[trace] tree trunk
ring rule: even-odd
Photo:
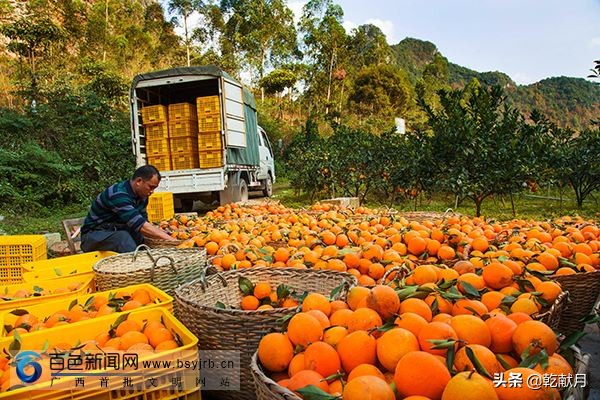
[[[328,83],[327,90],[326,107],[325,114],[328,115],[329,109],[329,103],[331,96],[331,88],[332,80],[333,68],[335,57],[335,48],[332,52],[330,60],[329,71]]]
[[[105,62],[106,60],[106,43],[108,35],[108,19],[109,15],[108,10],[108,0],[106,0],[105,3],[105,30],[104,35],[103,52],[103,56],[102,61]]]
[[[510,198],[511,202],[512,212],[513,217],[516,217],[516,211],[515,206],[513,193],[510,193]]]
[[[187,63],[188,68],[190,65],[190,55],[189,42],[188,25],[187,21],[189,16],[187,13],[183,13],[184,20],[185,40],[185,42]]]
[[[476,217],[480,217],[481,215],[481,206],[483,199],[475,198],[474,199],[474,200],[476,208]]]

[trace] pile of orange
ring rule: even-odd
[[[65,293],[72,292],[79,290],[84,284],[84,282],[74,282],[69,284],[65,287],[61,287],[50,290],[38,286],[33,290],[24,289],[20,289],[14,292],[10,293],[5,293],[0,296],[0,300],[7,301],[26,298],[44,296],[48,295]]]
[[[22,333],[32,332],[46,329],[106,315],[118,312],[134,310],[154,302],[155,300],[147,290],[143,288],[139,288],[131,293],[121,290],[109,296],[94,294],[83,304],[71,304],[69,309],[59,310],[44,318],[28,313],[20,315],[16,320],[12,326],[5,326],[7,333],[11,333],[15,332]]]
[[[91,354],[99,352],[111,354],[119,352],[136,353],[140,355],[156,353],[179,348],[183,345],[176,333],[169,329],[159,320],[150,320],[140,323],[132,319],[117,320],[110,330],[97,334],[93,340],[82,342],[76,339],[76,333],[71,339],[65,338],[63,342],[49,342],[47,351],[41,354],[41,359],[36,361],[41,367],[41,376],[35,383],[48,382],[51,378],[51,372],[55,372],[50,367],[51,354],[55,360],[58,353],[71,354]],[[5,356],[0,356],[0,392],[6,391],[10,388],[11,380],[20,382],[15,371],[16,365],[11,359]],[[25,373],[31,375],[31,371],[25,369]]]
[[[457,307],[455,303],[449,313],[432,309],[425,300],[412,297],[401,300],[396,290],[386,285],[377,285],[372,288],[356,287],[350,291],[346,302],[336,301],[330,302],[315,294],[308,294],[303,305],[303,311],[290,318],[286,333],[269,333],[261,339],[258,350],[258,357],[262,366],[278,384],[300,394],[303,388],[312,385],[327,393],[349,400],[369,398],[386,399],[402,398],[407,399],[557,399],[561,396],[556,388],[544,386],[537,390],[529,389],[526,384],[528,375],[536,375],[553,374],[573,377],[573,369],[559,353],[558,340],[551,328],[521,312],[506,315],[500,310],[489,312],[485,306],[485,319],[472,313],[469,306]],[[534,362],[531,368],[517,367],[524,357],[532,357],[543,350],[547,355],[547,361]],[[523,386],[493,385],[493,379],[506,382],[515,373],[523,377]]]
[[[282,284],[273,289],[269,282],[257,282],[256,284],[252,284],[248,279],[245,284],[240,283],[240,290],[245,294],[242,298],[240,304],[240,308],[247,311],[254,310],[264,310],[278,308],[284,308],[297,307],[298,303],[290,294],[289,288]]]

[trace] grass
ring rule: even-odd
[[[547,220],[566,215],[574,216],[579,215],[587,219],[600,219],[600,211],[599,194],[587,199],[582,209],[577,209],[574,200],[567,198],[573,196],[571,192],[565,193],[563,202],[549,198],[559,198],[560,194],[555,190],[544,190],[544,193],[535,193],[536,196],[542,196],[547,198],[532,197],[532,193],[525,193],[514,196],[516,218],[524,219]],[[88,205],[70,205],[62,209],[46,210],[29,214],[20,214],[0,213],[4,217],[0,222],[0,234],[40,234],[50,232],[59,232],[64,237],[61,220],[86,216]],[[415,201],[406,201],[395,204],[392,208],[402,211],[445,211],[450,208],[457,213],[474,216],[475,210],[473,202],[467,199],[461,203],[459,207],[454,208],[454,200],[452,196],[435,195],[431,197],[421,196]],[[291,208],[307,208],[311,205],[310,198],[307,194],[298,192],[292,188],[288,181],[281,179],[274,184],[274,194],[272,198]],[[493,219],[502,221],[513,219],[511,203],[509,198],[495,198],[484,200],[482,207],[482,214],[488,219]],[[371,201],[364,205],[372,208],[389,206],[387,204]]]

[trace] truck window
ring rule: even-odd
[[[268,137],[265,132],[261,130],[261,136],[260,134],[262,144],[267,147],[268,147],[272,155],[273,153]]]

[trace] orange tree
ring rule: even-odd
[[[556,180],[560,183],[569,185],[574,191],[577,206],[581,208],[585,199],[596,190],[600,188],[600,162],[598,158],[600,151],[600,129],[582,131],[577,134],[569,129],[563,129],[553,126],[549,131],[547,137],[547,148],[549,152],[548,160]]]
[[[503,93],[499,86],[485,89],[472,85],[464,89],[451,91],[440,91],[440,108],[434,110],[423,101],[419,101],[428,116],[432,133],[426,141],[431,153],[432,170],[431,181],[434,188],[450,192],[460,197],[472,199],[475,203],[476,215],[480,215],[482,202],[495,194],[513,193],[535,174],[536,157],[533,143],[536,139],[527,135],[520,115],[505,105]]]

